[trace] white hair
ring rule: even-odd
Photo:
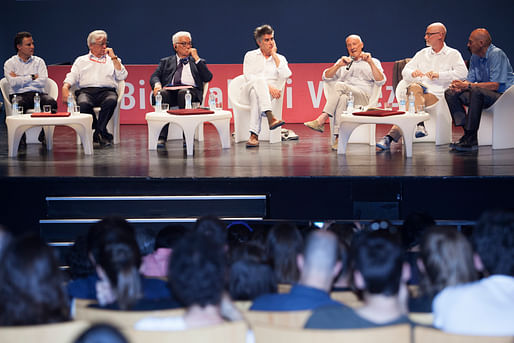
[[[362,44],[362,40],[360,36],[356,34],[352,34],[352,35],[347,36],[345,40],[346,41],[351,38],[356,39],[358,39],[360,43],[361,42]]]
[[[105,31],[101,30],[96,30],[89,33],[87,40],[87,43],[88,47],[92,45],[94,43],[100,38],[106,37],[104,38],[107,39],[107,34]]]
[[[180,31],[176,33],[172,36],[172,41],[173,45],[177,43],[178,43],[178,39],[181,37],[188,37],[191,41],[192,39],[191,34],[189,32],[185,31]]]
[[[447,30],[445,26],[445,25],[440,22],[435,22],[433,23],[429,25],[428,24],[427,30],[429,26],[430,27],[439,27],[441,28],[443,32],[442,33],[445,38],[447,31]]]

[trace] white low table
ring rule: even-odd
[[[230,148],[230,120],[232,116],[231,111],[221,110],[217,110],[212,114],[184,115],[173,115],[166,112],[150,112],[146,114],[146,118],[148,125],[148,150],[157,150],[158,137],[163,126],[169,123],[173,123],[179,125],[182,129],[184,133],[186,142],[187,154],[189,156],[193,155],[194,136],[197,126],[206,122],[211,122],[216,128],[220,137],[222,148]]]
[[[18,148],[20,140],[24,132],[28,129],[35,126],[42,126],[45,132],[46,144],[47,150],[52,150],[53,144],[53,136],[55,125],[61,125],[68,126],[74,129],[80,137],[83,145],[85,155],[93,155],[93,144],[92,123],[93,119],[91,115],[82,113],[64,117],[31,117],[30,114],[22,115],[14,115],[6,117],[6,123],[8,131],[8,153],[9,157],[13,157],[17,155]]]
[[[373,116],[360,116],[344,113],[341,116],[341,120],[339,129],[338,154],[345,154],[348,142],[348,141],[354,129],[363,124],[390,124],[397,125],[401,130],[403,134],[405,153],[406,157],[412,157],[412,143],[417,123],[428,120],[430,117],[429,113],[423,112],[422,113],[394,115],[381,117]]]

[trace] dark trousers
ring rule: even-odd
[[[480,123],[482,109],[490,107],[501,95],[501,93],[478,87],[473,87],[473,88],[458,92],[448,89],[445,92],[445,96],[453,121],[456,126],[462,126],[465,130],[473,133],[477,133]],[[468,106],[468,111],[467,115],[464,106]]]
[[[201,102],[202,94],[200,90],[196,88],[190,88],[190,89],[173,90],[161,90],[162,99],[162,103],[168,103],[170,108],[177,106],[181,109],[185,108],[185,96],[188,90],[189,90],[192,96],[192,102]],[[159,137],[166,139],[168,135],[169,125],[170,124],[166,124],[162,129]],[[152,98],[154,105],[155,103],[155,97]]]
[[[34,108],[34,97],[37,92],[30,92],[20,93],[16,94],[17,101],[19,105],[23,107],[24,113],[27,113],[27,111]],[[41,110],[43,110],[43,105],[50,105],[53,113],[56,113],[57,109],[57,101],[45,93],[39,93]],[[10,93],[9,98],[12,104],[12,99],[14,95]]]
[[[80,107],[80,112],[91,114],[93,117],[93,123],[92,128],[103,134],[108,133],[106,127],[113,114],[117,104],[118,95],[115,88],[88,87],[77,90],[75,94],[77,103]],[[95,107],[100,107],[99,115],[97,119],[93,109]]]

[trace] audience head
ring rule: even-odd
[[[419,267],[425,276],[422,283],[425,292],[431,294],[435,294],[446,287],[469,282],[476,280],[477,275],[473,263],[473,255],[471,245],[462,233],[454,229],[441,227],[437,227],[428,230],[421,243],[420,256],[422,263]]]
[[[489,274],[498,274],[514,276],[514,210],[511,209],[507,210],[491,210],[483,213],[472,233],[472,240],[475,251],[478,255],[482,269]]]
[[[403,267],[403,251],[394,236],[389,232],[385,230],[372,231],[363,232],[355,236],[352,245],[352,258],[354,270],[354,276],[355,286],[360,289],[369,294],[376,295],[393,296],[398,294],[402,280],[406,282],[410,276],[408,269]]]
[[[30,42],[33,43],[31,39],[32,39],[32,36],[30,32],[29,32],[21,31],[23,32],[19,32],[15,35],[14,42],[14,47],[16,54],[21,49],[23,49],[23,43],[25,38],[30,39]],[[28,40],[25,41],[28,43]]]
[[[169,266],[169,282],[173,293],[182,304],[187,307],[196,306],[205,307],[209,305],[216,306],[220,304],[225,280],[225,255],[223,246],[215,240],[208,239],[203,235],[197,232],[192,232],[183,237],[175,246]]]
[[[154,231],[148,228],[141,229],[135,230],[135,238],[137,242],[141,255],[144,256],[151,254],[154,250],[156,238],[156,235]]]
[[[298,281],[300,275],[297,263],[297,256],[302,253],[303,247],[303,239],[298,229],[292,224],[285,223],[274,226],[270,231],[267,238],[266,251],[274,270],[278,283],[294,283]]]
[[[33,236],[27,236],[13,240],[5,249],[0,267],[0,326],[33,325],[60,322],[69,320],[68,298],[64,286],[64,281],[56,259],[53,250],[37,237]]]
[[[244,244],[248,242],[252,239],[253,230],[246,222],[242,221],[235,221],[231,223],[226,227],[227,235],[227,242],[231,251],[238,246]]]
[[[300,283],[304,285],[329,291],[332,285],[334,279],[339,273],[341,266],[339,259],[338,241],[336,236],[332,232],[326,231],[315,231],[308,236],[302,256],[298,256],[298,264],[301,270],[301,278]]]
[[[114,217],[107,217],[92,225],[89,230],[87,236],[87,243],[88,255],[94,265],[99,258],[99,252],[102,245],[110,241],[115,241],[121,236],[126,236],[134,238],[135,234],[134,229],[124,218]]]
[[[83,332],[75,341],[74,343],[129,343],[128,339],[115,327],[111,325],[107,324],[94,324]]]
[[[67,257],[69,268],[70,266],[69,272],[72,279],[84,278],[95,273],[95,269],[93,265],[88,257],[87,244],[87,238],[83,235],[79,235],[76,239]]]
[[[401,232],[403,246],[406,251],[419,246],[426,230],[436,224],[434,220],[428,213],[422,212],[411,212],[406,218],[402,227]]]
[[[174,249],[174,247],[187,232],[186,228],[181,225],[168,225],[159,231],[156,237],[155,242],[155,250],[162,248]]]
[[[205,216],[198,219],[194,227],[194,231],[215,242],[220,245],[225,246],[227,241],[227,235],[224,223],[218,218],[214,216]]]

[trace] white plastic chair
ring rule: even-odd
[[[373,146],[376,144],[375,134],[376,124],[367,124],[360,126],[354,130],[348,142],[349,143],[368,143]],[[382,86],[379,86],[375,84],[372,91],[369,102],[364,108],[364,111],[372,107],[376,107],[379,99],[381,95],[381,90]],[[334,144],[335,140],[335,136],[336,132],[334,132],[335,120],[335,113],[333,117],[329,117],[331,144]],[[335,81],[323,81],[323,90],[325,98],[327,97],[328,89],[328,83]]]
[[[124,93],[125,89],[125,81],[121,80],[123,81],[118,81],[117,93],[118,95],[117,104],[114,111],[112,116],[107,125],[107,130],[113,134],[113,144],[120,144],[120,108]],[[74,86],[69,90],[74,98],[74,102],[76,103],[75,92],[78,89]],[[95,112],[94,115],[98,118],[101,107],[94,107],[93,110]],[[80,144],[80,138],[77,134],[77,144]]]
[[[0,86],[3,98],[4,98],[4,104],[7,117],[12,115],[12,105],[9,98],[10,88],[8,82],[6,78],[2,78],[0,81]],[[58,87],[55,81],[47,77],[47,81],[44,90],[44,92],[54,99],[57,99],[58,95]],[[26,136],[26,143],[39,143],[38,137],[42,127],[34,127],[29,129],[25,132]],[[31,109],[26,112],[31,113],[34,111]]]
[[[492,149],[501,149],[514,148],[514,135],[512,135],[512,129],[514,126],[514,86],[512,86],[502,94],[493,105],[488,108],[483,110],[482,113],[478,134],[478,141],[479,145],[492,145]]]
[[[249,130],[250,107],[248,94],[242,94],[242,89],[245,83],[245,79],[244,75],[239,75],[231,81],[228,87],[228,99],[233,109],[234,119],[235,142],[247,141],[250,135]],[[269,130],[269,125],[263,124],[259,136],[259,140],[269,141],[271,143],[276,143],[281,142],[281,129]],[[285,80],[284,80],[280,88],[282,90],[280,99],[271,100],[273,115],[278,119],[282,119],[282,112],[284,92]]]

